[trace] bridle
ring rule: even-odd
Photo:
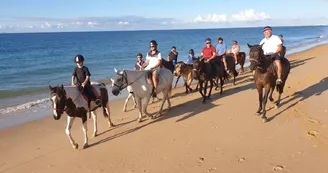
[[[123,80],[124,80],[120,86],[114,83],[112,84],[117,87],[118,87],[120,91],[124,89],[128,86],[131,85],[142,77],[144,75],[141,75],[136,79],[132,82],[130,84],[127,79],[126,70],[125,72],[124,69],[122,74],[118,73],[118,75],[122,76]]]

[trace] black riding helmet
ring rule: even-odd
[[[189,54],[190,54],[194,55],[194,51],[195,50],[191,49],[189,50]]]
[[[76,55],[74,59],[74,62],[77,63],[84,62],[84,57],[81,55]]]
[[[151,40],[150,42],[150,46],[151,45],[157,46],[158,45],[156,41],[155,40]]]

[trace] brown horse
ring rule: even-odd
[[[210,98],[213,85],[215,79],[218,78],[220,79],[220,94],[222,94],[223,90],[224,79],[226,74],[224,69],[223,67],[223,63],[217,62],[219,61],[209,63],[205,62],[204,63],[204,59],[196,58],[198,59],[193,59],[193,75],[194,79],[198,79],[199,83],[199,91],[203,98],[203,103],[205,103],[206,99]],[[206,96],[208,86],[208,82],[210,82],[210,90],[208,96]],[[202,85],[205,83],[205,86]],[[203,94],[203,90],[204,88],[204,92]]]
[[[272,57],[266,57],[263,52],[261,45],[256,45],[252,46],[248,44],[248,46],[250,49],[249,56],[250,54],[250,63],[251,61],[250,68],[251,70],[255,70],[254,79],[258,91],[259,99],[259,107],[256,113],[260,115],[262,110],[262,118],[263,122],[267,122],[266,111],[266,105],[268,97],[271,102],[275,101],[272,97],[273,92],[276,87],[279,94],[278,99],[276,103],[276,108],[278,108],[280,103],[281,95],[283,92],[284,86],[288,77],[290,70],[290,63],[286,58],[282,57],[281,59],[282,69],[282,73],[281,78],[283,83],[276,86],[276,81],[277,77],[276,72],[276,68],[271,58]],[[263,87],[265,90],[263,98]]]
[[[244,66],[246,57],[246,53],[244,52],[239,52],[237,56],[237,64],[241,65],[240,66],[240,70],[239,74],[245,73],[244,72]],[[232,53],[227,53],[227,56],[231,56],[234,57],[234,54]]]
[[[193,65],[191,64],[185,64],[185,63],[181,61],[176,64],[174,74],[176,76],[182,76],[184,81],[184,85],[186,89],[186,93],[187,95],[188,91],[192,92],[192,88],[190,86],[194,78],[193,77]],[[198,85],[197,83],[196,90],[198,89]]]
[[[174,71],[174,66],[173,61],[166,61],[166,60],[162,58],[162,62],[161,67],[163,67],[170,70],[173,74]]]

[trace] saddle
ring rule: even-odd
[[[83,97],[87,102],[91,101],[95,101],[93,98],[92,100],[88,94],[89,93],[91,93],[95,95],[97,99],[98,98],[99,98],[100,95],[99,94],[96,90],[93,85],[89,85],[89,87],[83,88],[81,85],[77,84],[76,85],[76,86]],[[95,84],[95,86],[99,86],[102,84]],[[83,92],[85,88],[87,90],[89,90],[84,92]]]

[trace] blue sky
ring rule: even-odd
[[[223,1],[221,0],[167,0],[163,1],[149,0],[128,0],[124,1],[102,0],[2,0],[0,8],[0,32],[31,32],[97,30],[127,30],[150,29],[175,29],[198,28],[242,27],[270,25],[301,25],[328,24],[325,12],[328,8],[328,0],[276,0],[272,1],[246,0]]]

